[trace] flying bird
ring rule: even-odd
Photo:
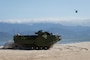
[[[75,10],[75,13],[78,13],[78,10]]]

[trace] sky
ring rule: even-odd
[[[0,0],[0,22],[13,23],[42,23],[40,22],[46,23],[44,22],[50,23],[48,22],[53,23],[59,23],[65,25],[77,25],[90,26],[89,21],[90,23],[90,0]],[[75,13],[75,10],[78,10],[78,13]]]

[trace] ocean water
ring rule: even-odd
[[[7,42],[5,41],[0,41],[0,46],[5,46],[3,45]]]
[[[72,43],[85,42],[90,42],[90,39],[63,39],[60,41],[56,43],[59,44],[68,44]],[[13,40],[0,40],[0,46],[2,46],[6,43],[9,42],[13,42]]]
[[[60,44],[68,44],[73,43],[84,42],[90,42],[90,39],[63,39],[57,43]]]

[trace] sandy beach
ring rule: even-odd
[[[90,60],[90,42],[82,42],[80,43],[65,44],[56,44],[51,48],[48,50],[12,50],[8,49],[4,50],[5,49],[0,49],[0,60]]]

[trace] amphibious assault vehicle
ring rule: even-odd
[[[36,35],[22,35],[18,34],[13,37],[14,43],[12,43],[8,44],[10,46],[7,46],[7,44],[3,47],[5,48],[12,49],[31,49],[40,50],[45,49],[46,50],[50,48],[51,46],[52,48],[52,45],[61,40],[61,36],[57,35],[55,35],[52,33],[47,32],[43,32],[42,30],[39,31],[34,34]]]

